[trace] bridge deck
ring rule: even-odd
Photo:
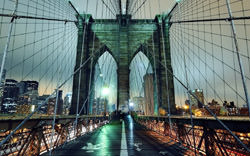
[[[219,116],[217,117],[221,120],[236,121],[250,121],[249,117],[247,116]],[[27,116],[23,115],[0,115],[0,121],[11,120],[22,120]],[[42,115],[36,114],[38,115],[34,115],[29,119],[38,120],[49,120],[53,119],[53,115]],[[211,116],[207,116],[197,117],[193,116],[193,119],[200,120],[216,120],[215,118]],[[57,115],[56,118],[59,119],[74,119],[75,117],[75,115]],[[182,116],[178,115],[171,115],[171,119],[190,119],[190,115],[186,115]],[[169,118],[166,116],[145,116],[151,118]],[[92,115],[83,115],[78,118],[95,117],[97,117],[96,115],[90,116]],[[99,117],[101,117],[101,115],[98,116]],[[144,116],[139,116],[142,117]]]
[[[218,118],[224,123],[232,130],[242,132],[249,132],[249,126],[245,126],[250,124],[250,120],[249,117],[245,116],[219,116]],[[15,115],[11,116],[0,116],[0,124],[1,122],[0,130],[10,130],[16,127],[25,117],[26,116],[22,116]],[[195,126],[196,125],[200,125],[201,126],[205,125],[209,127],[209,128],[218,129],[223,129],[223,127],[218,123],[214,117],[208,116],[206,117],[193,117]],[[38,115],[33,115],[28,122],[27,121],[23,127],[24,128],[30,128],[36,125],[41,122],[46,122],[47,124],[51,124],[53,119],[53,116],[44,115],[40,115],[36,114]],[[174,122],[185,123],[190,124],[190,115],[184,116],[171,115],[171,120]],[[75,119],[75,115],[57,115],[56,118],[56,122],[59,123],[66,123]],[[138,116],[139,118],[152,119],[163,121],[168,121],[168,117],[166,116]],[[102,116],[81,115],[83,116],[79,116],[80,119],[89,118],[89,119],[98,117],[100,118],[104,117]]]
[[[64,156],[65,155],[72,155],[77,156],[84,155],[88,156],[89,155],[116,155],[114,156],[120,155],[127,156],[136,155],[140,156],[141,155],[146,156],[167,155],[172,156],[170,155],[175,155],[175,156],[187,154],[192,155],[190,151],[176,143],[171,141],[169,138],[161,136],[151,131],[147,131],[140,126],[134,123],[131,117],[128,116],[125,120],[124,124],[118,121],[113,122],[88,135],[85,135],[73,142],[63,147],[56,150],[54,155]],[[43,155],[48,155],[47,153]]]
[[[238,132],[245,132],[249,133],[249,129],[250,121],[249,117],[245,116],[219,116],[218,119],[224,123],[230,130]],[[199,126],[204,126],[208,128],[215,129],[225,129],[214,117],[210,116],[197,117],[193,116],[193,121],[194,125]],[[190,115],[183,116],[179,116],[173,115],[172,117],[171,115],[171,120],[173,123],[186,124],[191,124]],[[163,121],[167,121],[168,123],[168,117],[166,116],[138,116],[139,118],[147,120],[147,119],[152,120]]]

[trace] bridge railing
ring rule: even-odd
[[[137,116],[137,122],[142,125],[146,128],[155,131],[161,135],[170,136],[174,140],[191,149],[202,155],[249,155],[250,153],[244,148],[239,143],[227,130],[218,124],[216,120],[212,117],[194,117],[193,120],[194,127],[191,125],[189,116],[171,116],[171,129],[169,122],[168,117],[164,116]],[[225,117],[221,117],[220,120],[224,122],[233,132],[249,149],[250,147],[250,130],[246,125],[250,125],[250,119],[243,117],[235,118]],[[194,130],[194,138],[192,133]],[[195,140],[192,139],[195,138]]]
[[[75,126],[75,116],[56,116],[55,129],[54,135],[52,132],[53,116],[33,116],[29,121],[25,123],[25,125],[14,133],[9,140],[0,147],[0,155],[4,156],[5,155],[39,155],[43,153],[50,152],[50,150],[54,150],[55,148],[62,147],[69,142],[74,140],[79,137],[91,132],[100,127],[108,123],[110,118],[107,116],[79,116],[77,126]],[[12,130],[18,123],[22,121],[22,117],[15,116],[9,117],[1,118],[0,136],[0,140],[2,140],[8,136]],[[53,140],[51,143],[52,134],[53,136]]]

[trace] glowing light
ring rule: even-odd
[[[201,113],[203,112],[198,109],[196,109],[194,115],[195,113],[195,116],[200,117],[204,114]]]
[[[133,107],[134,105],[133,101],[132,103],[131,101],[129,104],[130,107]]]
[[[104,96],[109,94],[110,92],[109,88],[108,87],[104,87],[102,91],[102,93]]]
[[[31,108],[31,112],[34,112],[35,108],[35,105],[31,105],[31,106],[30,110]]]
[[[82,127],[82,134],[85,134],[87,131],[85,127],[83,125]]]
[[[244,140],[244,137],[238,137],[242,140]]]
[[[13,138],[12,141],[12,143],[15,143],[19,140],[17,138]]]
[[[183,107],[185,110],[189,109],[189,106],[188,105],[184,105]]]

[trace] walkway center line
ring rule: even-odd
[[[122,132],[121,145],[120,156],[128,156],[127,143],[126,136],[125,127],[124,120],[122,123]]]

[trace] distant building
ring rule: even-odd
[[[29,114],[35,110],[36,106],[34,105],[30,105],[24,104],[22,105],[17,105],[16,110],[16,114]]]
[[[203,90],[199,89],[196,89],[191,92],[199,99],[199,101],[193,96],[190,94],[190,104],[193,106],[198,106],[198,108],[203,108],[204,100]]]
[[[3,102],[4,88],[5,83],[6,71],[7,70],[3,69],[2,80],[0,83],[0,113],[1,111],[1,110]]]
[[[29,107],[33,109],[38,103],[38,89],[39,83],[36,81],[22,81],[18,83],[16,80],[12,79],[8,79],[4,80],[5,74],[5,72],[3,75],[2,82],[0,85],[0,98],[2,104],[3,110],[4,108],[3,112],[7,113],[10,112],[14,112],[13,108],[18,108],[18,113],[22,114],[21,110],[26,110],[22,113],[28,112],[29,109],[27,108]],[[25,106],[15,107],[18,105],[34,105],[32,106]],[[4,85],[5,86],[1,86],[3,83]],[[7,111],[10,110],[12,111]]]
[[[243,107],[239,108],[239,114],[241,115],[245,115],[246,117],[249,113],[248,114],[249,111],[247,107]]]
[[[42,105],[43,103],[43,105],[39,111],[39,113],[43,114],[47,114],[48,102],[44,104],[45,100],[51,95],[41,95],[43,96],[39,96],[37,99],[37,103],[36,101],[37,105],[37,106]]]
[[[2,111],[1,109],[2,113],[16,113],[16,111],[17,103],[11,98],[6,98],[5,97],[4,102],[2,106]]]
[[[214,114],[219,115],[220,113],[220,109],[221,107],[218,102],[214,99],[213,98],[211,102],[208,102],[208,106],[207,104],[208,107]],[[212,115],[210,113],[207,114]]]
[[[101,97],[94,99],[92,109],[92,113],[95,114],[100,115],[104,113],[105,111],[105,101],[107,104],[108,101],[103,98],[99,98]]]
[[[104,114],[108,112],[108,108],[107,110],[108,106],[108,104],[109,102],[107,98],[103,98],[102,100],[101,98],[101,102],[99,106],[101,106],[101,114]]]
[[[234,101],[232,101],[229,103],[226,101],[224,101],[223,104],[224,108],[228,111],[228,115],[235,115],[239,113],[239,109],[241,108],[237,108],[234,103]]]
[[[153,78],[153,74],[146,74],[146,76],[145,74],[143,78],[144,80],[144,96],[145,100],[144,111],[145,115],[154,115],[154,89]]]
[[[69,111],[71,104],[72,97],[72,93],[67,93],[64,98],[63,110],[63,114],[68,114],[69,112]]]
[[[93,100],[92,109],[92,114],[97,114],[97,99],[95,99]]]
[[[116,109],[116,104],[112,104],[111,107],[112,111],[115,111]]]
[[[134,104],[134,110],[142,114],[143,113],[145,112],[145,106],[144,108],[145,105],[145,101],[144,103],[145,98],[143,97],[133,97],[132,100]]]
[[[17,102],[18,98],[19,88],[17,86],[17,81],[12,79],[6,79],[6,80],[3,87],[2,105],[2,110],[0,110],[4,113],[15,113],[16,111]]]
[[[19,93],[19,89],[17,85],[17,81],[12,79],[6,79],[6,81],[4,87],[3,99],[3,103],[4,103],[4,99],[9,98],[13,99],[15,102],[17,101]]]
[[[62,90],[59,90],[58,92],[58,96],[57,111],[57,115],[62,115],[63,111],[63,103],[62,94]],[[54,115],[54,110],[56,103],[56,96],[54,97],[49,99],[48,102],[47,114],[50,115]]]
[[[37,101],[39,94],[38,96],[38,91],[39,83],[36,81],[22,81],[17,84],[17,85],[19,89],[19,95],[18,104],[20,105],[24,104],[37,105]]]
[[[37,81],[22,81],[18,83],[19,91],[20,96],[22,94],[24,94],[31,91],[38,90],[39,84]]]

